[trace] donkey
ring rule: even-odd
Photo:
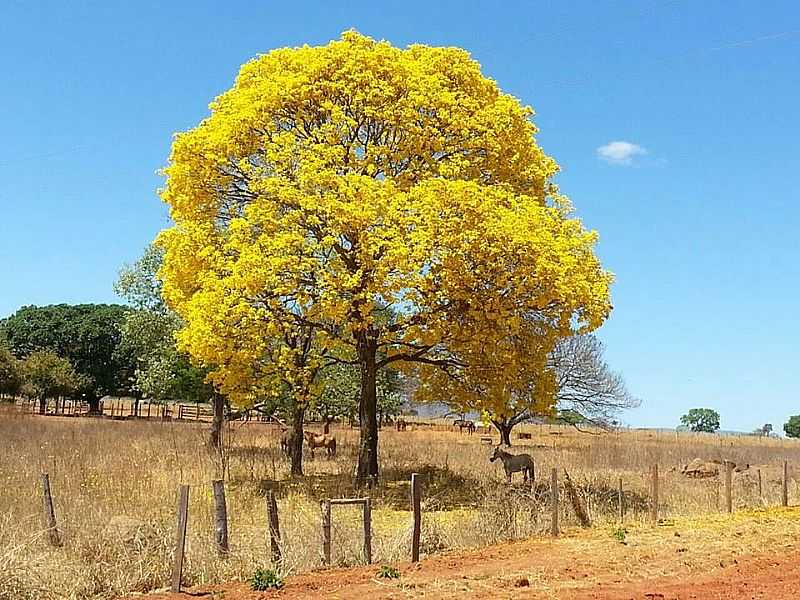
[[[500,446],[497,446],[489,460],[493,462],[498,459],[502,461],[508,482],[511,483],[512,479],[512,473],[517,472],[523,472],[524,483],[528,482],[529,477],[532,483],[535,479],[535,468],[533,458],[528,454],[524,454],[514,455],[504,451]]]
[[[324,448],[328,457],[331,458],[336,455],[336,438],[333,436],[322,434],[317,434],[307,430],[304,435],[310,450],[312,460],[314,457],[314,448]]]

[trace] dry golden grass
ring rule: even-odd
[[[248,578],[258,566],[269,563],[264,495],[268,488],[278,493],[285,562],[282,570],[289,573],[315,568],[321,564],[319,499],[359,495],[351,486],[357,430],[336,429],[340,450],[335,460],[305,460],[306,478],[289,480],[288,465],[277,449],[278,429],[262,424],[235,424],[228,427],[224,462],[230,521],[231,556],[223,560],[213,548],[211,480],[222,476],[221,458],[205,449],[205,425],[167,422],[124,421],[33,416],[2,409],[0,423],[0,600],[113,598],[125,593],[162,588],[169,581],[178,484],[191,484],[189,531],[184,579],[189,584]],[[544,533],[549,524],[546,477],[551,467],[568,468],[595,524],[606,528],[615,522],[617,480],[623,477],[632,524],[646,519],[649,466],[658,462],[662,470],[660,510],[665,519],[718,513],[724,502],[718,480],[690,480],[668,469],[695,458],[726,459],[762,466],[765,504],[780,502],[780,476],[782,460],[800,463],[800,445],[790,441],[642,432],[596,435],[535,426],[526,428],[534,437],[515,451],[527,450],[536,458],[539,482],[533,490],[504,484],[501,465],[488,463],[489,447],[480,444],[480,435],[468,436],[452,431],[382,431],[381,440],[382,485],[373,491],[373,555],[376,562],[397,561],[408,557],[411,533],[408,505],[410,473],[421,472],[424,484],[422,554],[471,547]],[[335,508],[333,533],[334,563],[344,565],[361,562],[360,511],[356,508]],[[50,474],[64,547],[49,548],[42,532],[40,476],[43,470]],[[737,507],[759,506],[754,468],[733,480]],[[565,501],[561,514],[565,526],[575,525],[574,515]],[[795,482],[791,482],[790,501],[800,500]]]

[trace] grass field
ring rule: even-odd
[[[189,531],[184,579],[188,584],[244,579],[269,561],[266,533],[265,490],[274,489],[278,495],[286,573],[298,573],[321,565],[320,498],[358,495],[351,485],[358,431],[347,428],[333,429],[340,442],[336,459],[305,460],[305,478],[289,480],[288,465],[277,449],[278,429],[265,424],[235,424],[228,427],[224,457],[209,452],[204,445],[206,432],[204,424],[51,417],[21,414],[11,409],[0,411],[0,600],[67,598],[113,598],[126,593],[162,588],[168,584],[175,523],[176,490],[180,483],[191,484]],[[648,508],[649,468],[658,462],[662,472],[660,514],[666,519],[719,513],[724,503],[719,479],[689,480],[674,469],[696,457],[750,463],[751,469],[734,476],[734,504],[739,508],[779,504],[783,460],[800,466],[800,443],[776,439],[627,431],[594,436],[567,429],[532,426],[519,429],[533,434],[513,451],[528,451],[536,458],[538,483],[533,489],[505,484],[501,465],[488,463],[490,448],[480,443],[480,435],[467,436],[451,430],[382,431],[380,453],[383,480],[373,496],[373,557],[380,563],[407,559],[410,545],[409,482],[411,472],[423,473],[423,555],[450,549],[479,547],[495,542],[544,534],[549,526],[547,477],[552,467],[567,468],[594,523],[600,527],[615,526],[618,478],[623,478],[630,522],[645,522]],[[360,512],[355,508],[337,508],[333,519],[333,562],[342,566],[361,561]],[[211,482],[225,472],[230,520],[231,555],[219,559],[212,543],[213,533]],[[40,473],[49,472],[64,546],[50,549],[42,529]],[[576,525],[572,508],[564,501],[561,516],[566,528]],[[790,503],[800,502],[795,480],[789,486]],[[763,477],[763,499],[758,497],[757,474],[759,467]]]

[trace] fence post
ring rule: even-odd
[[[43,499],[43,504],[45,524],[48,532],[48,537],[50,545],[57,547],[61,546],[61,542],[56,522],[49,478],[49,473],[42,473]]]
[[[331,505],[330,500],[324,500],[321,502],[322,516],[323,552],[323,564],[329,566],[331,562]]]
[[[559,534],[558,518],[559,514],[558,499],[558,472],[557,468],[553,468],[551,474],[551,517],[551,535],[555,537]]]
[[[788,507],[788,461],[785,460],[783,466],[782,492],[782,507]]]
[[[654,526],[658,524],[658,503],[659,491],[658,468],[658,464],[654,464],[651,471],[652,485],[651,516],[651,521]]]
[[[732,514],[733,510],[732,499],[732,471],[733,467],[731,461],[725,461],[725,488],[726,506],[726,510],[728,514]]]
[[[758,469],[758,486],[759,504],[763,506],[763,501],[762,480],[762,474],[761,469]]]
[[[227,555],[229,550],[228,533],[228,525],[227,510],[224,483],[223,479],[212,481],[215,511],[215,541],[218,552],[222,555]]]
[[[181,583],[184,555],[185,541],[188,518],[189,485],[181,485],[179,488],[179,497],[177,511],[177,520],[176,543],[174,557],[171,587],[171,591],[178,593],[181,591]]]
[[[620,524],[622,524],[624,520],[624,501],[623,484],[623,480],[620,476],[618,484],[618,516]]]
[[[280,543],[280,534],[277,504],[273,490],[269,490],[267,494],[267,505],[269,528],[270,543],[271,549],[271,556],[273,565],[278,565],[282,562]]]
[[[364,544],[363,544],[365,560],[366,564],[372,564],[371,523],[371,500],[368,496],[364,501],[363,508],[363,518],[364,540]]]
[[[419,561],[421,527],[421,500],[419,474],[412,472],[411,481],[411,499],[413,514],[412,552],[411,561],[415,563]]]

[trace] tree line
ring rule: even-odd
[[[693,408],[680,418],[681,427],[693,432],[716,433],[720,428],[720,415],[718,411],[710,408]],[[784,433],[789,437],[794,438],[800,438],[800,415],[792,415],[783,426]],[[773,425],[770,423],[766,423],[753,431],[753,435],[764,436],[769,437],[773,431]]]

